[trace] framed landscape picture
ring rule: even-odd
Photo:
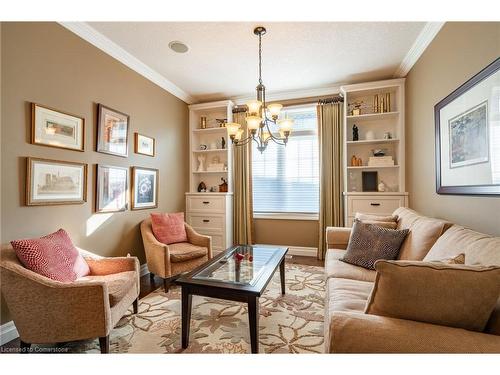
[[[27,157],[26,201],[27,205],[81,204],[87,201],[87,164],[45,159],[33,158]]]
[[[132,167],[132,203],[131,208],[134,210],[156,208],[158,205],[158,183],[159,173],[158,169],[145,168],[141,167]]]
[[[155,139],[151,137],[146,136],[139,133],[135,133],[134,141],[134,145],[135,153],[154,157],[155,155]]]
[[[128,210],[128,180],[129,168],[104,165],[97,165],[96,190],[96,212],[116,212]]]
[[[483,195],[500,195],[500,57],[493,62],[438,103],[435,107],[436,169],[436,190],[438,194]]]
[[[61,148],[79,151],[84,151],[85,135],[85,119],[81,117],[40,105],[35,103],[31,103],[31,110],[32,114],[31,123],[31,143],[33,144]]]
[[[128,145],[129,123],[129,116],[123,113],[100,104],[98,106],[97,142],[97,151],[100,152],[123,157],[128,157]]]

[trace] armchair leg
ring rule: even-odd
[[[25,341],[20,340],[20,345],[21,353],[24,353],[29,352],[30,346],[31,348],[31,343],[23,342]]]
[[[164,288],[164,292],[167,293],[169,291],[170,281],[171,280],[165,279],[163,281]]]
[[[150,274],[149,274],[151,282],[153,282],[155,277],[155,276],[151,271]]]
[[[138,312],[139,298],[135,299],[137,300],[134,300],[133,304],[133,308],[134,314],[137,314]]]
[[[100,345],[101,354],[105,354],[109,353],[110,348],[110,344],[109,335],[108,335],[104,337],[99,337],[99,341]]]

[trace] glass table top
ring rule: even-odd
[[[255,246],[239,246],[231,250],[223,257],[218,261],[208,266],[191,277],[194,279],[202,279],[221,282],[248,285],[255,285],[266,266],[273,264],[273,260],[281,257],[282,253],[278,247],[263,247]]]

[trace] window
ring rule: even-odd
[[[257,149],[254,141],[252,152],[253,202],[255,214],[283,213],[292,214],[317,214],[319,210],[319,171],[317,121],[316,108],[312,106],[288,107],[283,110],[281,116],[295,119],[293,129],[286,147],[270,141],[265,151],[261,154]]]

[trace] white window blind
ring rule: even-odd
[[[270,141],[267,148],[262,154],[258,151],[254,142],[252,153],[253,201],[254,213],[319,213],[319,170],[317,124],[316,109],[313,105],[309,107],[285,108],[282,112],[282,117],[294,118],[294,124],[292,132],[286,147]]]

